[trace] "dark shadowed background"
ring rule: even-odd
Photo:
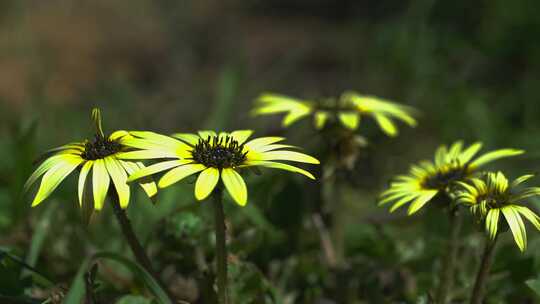
[[[527,149],[527,155],[497,164],[511,177],[540,170],[540,1],[439,1],[431,0],[389,1],[318,0],[174,1],[117,0],[73,1],[1,0],[0,11],[0,248],[16,255],[45,272],[56,284],[68,286],[85,256],[104,248],[131,256],[107,207],[87,229],[80,224],[76,202],[75,178],[70,178],[47,202],[30,210],[30,198],[22,194],[22,185],[31,172],[33,161],[46,149],[92,136],[90,109],[97,106],[103,110],[105,130],[144,129],[167,133],[211,128],[228,130],[248,128],[257,130],[259,135],[282,134],[316,156],[318,143],[306,120],[287,130],[280,129],[280,117],[253,118],[249,114],[254,99],[262,92],[271,91],[304,98],[335,96],[349,89],[390,99],[417,108],[421,113],[417,129],[401,126],[399,138],[386,138],[369,119],[363,120],[359,131],[371,144],[362,154],[346,194],[349,217],[347,221],[347,255],[352,263],[346,286],[321,264],[319,237],[309,220],[312,209],[308,182],[299,177],[266,170],[262,176],[249,176],[250,202],[245,209],[228,202],[226,210],[232,230],[234,294],[245,303],[340,303],[337,297],[346,294],[345,303],[425,303],[436,282],[445,235],[444,219],[436,209],[408,218],[376,207],[376,197],[394,174],[405,172],[411,162],[431,157],[436,146],[462,138],[469,143],[481,139],[489,149],[508,147]],[[192,185],[186,184],[163,191],[155,208],[141,194],[131,202],[129,213],[156,264],[181,297],[200,304],[204,280],[197,255],[213,262],[212,218],[203,204],[193,203]],[[502,241],[488,293],[489,303],[534,303],[538,299],[524,281],[536,278],[540,270],[540,238],[529,228],[529,249],[521,255],[508,236]],[[455,294],[457,300],[467,297],[481,249],[481,235],[470,222],[464,233]],[[3,262],[0,255],[0,295],[45,298],[52,293],[15,265]],[[106,263],[100,265],[101,295],[108,304],[122,294],[146,294],[126,270]]]

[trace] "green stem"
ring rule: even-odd
[[[475,283],[470,302],[470,304],[481,304],[483,301],[485,289],[489,275],[490,270],[496,247],[497,237],[495,239],[491,240],[487,237],[480,267],[478,271]]]
[[[451,210],[448,212],[449,218],[449,222],[450,228],[449,237],[446,248],[446,254],[444,258],[440,275],[440,281],[436,296],[436,303],[441,304],[445,304],[449,302],[449,294],[453,287],[454,281],[455,268],[459,246],[459,237],[462,225],[462,219],[456,211]]]
[[[140,242],[135,234],[129,218],[128,218],[124,209],[122,209],[117,198],[113,194],[110,197],[111,204],[113,208],[114,214],[121,228],[121,230],[131,250],[134,255],[137,262],[139,264],[153,277],[168,295],[172,303],[174,303],[174,298],[166,286],[160,278],[158,274],[154,270],[150,260]]]
[[[215,219],[215,228],[217,259],[217,276],[218,298],[220,304],[229,304],[228,285],[227,260],[226,233],[225,219],[222,200],[222,189],[218,186],[213,194],[214,211]]]

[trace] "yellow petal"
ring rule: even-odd
[[[519,248],[522,253],[525,249],[527,244],[526,233],[523,222],[519,214],[511,206],[507,206],[502,208],[500,208],[509,226],[515,241]]]
[[[352,112],[342,112],[338,114],[339,119],[344,126],[349,129],[353,130],[357,129],[359,124],[360,118],[358,113]]]
[[[315,180],[316,178],[309,172],[300,168],[290,165],[276,162],[268,161],[250,161],[246,162],[245,167],[252,166],[260,166],[269,168],[273,168],[280,169],[284,170],[301,174],[311,179]]]
[[[62,161],[51,168],[45,173],[43,177],[38,191],[33,201],[32,206],[36,206],[48,197],[59,185],[79,164],[83,162],[83,159],[79,157],[65,157]]]
[[[179,155],[173,151],[169,150],[147,149],[149,150],[142,150],[123,152],[116,154],[117,159],[132,160],[156,159],[167,158],[179,158]]]
[[[377,122],[380,127],[387,135],[392,136],[392,137],[397,135],[398,131],[395,125],[387,116],[380,114],[375,114],[374,116]]]
[[[98,210],[101,210],[103,206],[109,187],[110,182],[110,178],[105,166],[103,159],[98,159],[94,162],[93,169],[93,177],[92,182],[95,208]]]
[[[420,209],[434,197],[438,192],[439,191],[433,190],[435,191],[430,191],[420,196],[411,203],[408,210],[408,215],[411,215],[415,213]]]
[[[113,182],[115,188],[118,195],[119,203],[122,208],[126,208],[128,206],[130,197],[130,189],[126,182],[127,180],[127,174],[124,168],[119,164],[117,160],[111,157],[106,157],[104,160],[106,168]]]
[[[261,160],[265,161],[278,160],[292,161],[305,163],[316,164],[320,164],[319,160],[313,157],[303,153],[291,151],[268,151],[255,156],[255,158],[251,158],[249,154],[247,156],[249,160]]]
[[[233,168],[227,168],[222,171],[221,175],[223,183],[231,196],[240,206],[245,206],[247,202],[247,188],[245,183],[241,175],[237,173]]]
[[[157,193],[157,186],[152,177],[148,176],[149,177],[142,178],[138,180],[138,183],[145,192],[149,198],[154,199]],[[120,159],[120,163],[124,168],[129,175],[134,173],[140,169],[146,168],[142,162],[138,162],[138,163],[122,161]]]
[[[284,127],[287,127],[291,125],[295,122],[310,114],[311,111],[308,107],[307,109],[291,111],[290,113],[285,116],[282,123]]]
[[[172,134],[171,136],[179,139],[187,143],[192,146],[196,146],[201,138],[198,135],[189,133],[174,133],[176,134]]]
[[[206,169],[205,165],[199,164],[187,164],[170,170],[162,176],[158,183],[158,188],[164,188],[181,180],[191,175]]]
[[[320,111],[316,112],[314,117],[315,127],[318,130],[323,129],[326,122],[328,118],[328,113],[323,111]]]
[[[195,196],[198,201],[203,200],[209,196],[213,191],[218,183],[220,174],[218,169],[210,167],[201,172],[198,177],[195,186]]]
[[[86,184],[86,180],[88,173],[91,168],[93,164],[93,161],[87,161],[82,167],[79,175],[78,186],[78,196],[80,205],[82,208],[83,202],[83,196]]]
[[[215,131],[207,130],[201,130],[203,131],[198,131],[199,136],[204,140],[208,139],[209,137],[213,137],[217,136],[217,135]]]
[[[129,137],[130,135],[127,131],[123,130],[113,132],[109,137],[109,140],[114,141],[127,136]]]
[[[231,132],[231,135],[240,145],[246,142],[249,137],[253,134],[253,131],[251,130],[239,130]]]
[[[285,140],[285,138],[283,137],[260,137],[262,138],[258,138],[248,141],[245,145],[245,146],[252,150],[257,150],[257,148],[276,143]]]
[[[30,186],[41,176],[50,169],[55,166],[61,163],[66,162],[70,162],[71,159],[75,159],[77,156],[62,154],[58,154],[52,156],[48,158],[42,163],[38,167],[31,175],[26,182],[24,186],[26,192]]]
[[[503,158],[514,156],[516,156],[524,153],[524,151],[522,150],[510,149],[501,149],[499,150],[493,151],[485,154],[475,160],[471,163],[469,167],[472,169],[475,169],[486,164],[487,163]]]
[[[165,170],[183,165],[188,163],[192,161],[178,160],[172,160],[170,161],[166,161],[158,163],[142,168],[135,167],[131,166],[135,171],[131,173],[127,181],[130,182],[137,180],[141,178],[149,176]]]

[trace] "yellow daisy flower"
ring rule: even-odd
[[[171,137],[150,132],[129,132],[135,137],[126,140],[126,144],[140,150],[125,153],[123,157],[131,157],[135,159],[169,159],[164,161],[151,165],[136,172],[129,177],[128,182],[163,171],[168,170],[159,180],[158,187],[163,188],[171,185],[193,174],[199,174],[195,186],[195,196],[197,200],[203,200],[210,195],[221,180],[223,184],[233,199],[241,206],[245,205],[247,201],[247,189],[244,181],[238,170],[244,168],[258,166],[286,170],[302,174],[314,180],[314,175],[305,170],[279,161],[284,161],[319,164],[318,160],[308,155],[299,152],[286,150],[295,147],[279,143],[286,139],[281,137],[265,137],[248,140],[253,132],[249,130],[240,130],[229,133],[222,132],[218,134],[213,131],[201,131],[196,134],[177,133]]]
[[[471,212],[484,222],[486,232],[492,240],[496,237],[502,222],[500,222],[500,214],[502,213],[517,245],[521,251],[525,251],[527,244],[526,232],[522,216],[533,224],[540,231],[540,217],[527,207],[521,205],[525,199],[540,195],[540,187],[530,187],[519,189],[515,189],[522,183],[533,177],[533,175],[525,175],[518,178],[510,183],[503,173],[485,173],[481,178],[472,178],[468,183],[458,182],[462,189],[457,195],[457,203],[470,207]]]
[[[465,181],[480,168],[484,165],[498,159],[522,154],[525,151],[513,149],[503,149],[497,150],[475,157],[481,149],[482,144],[478,142],[464,149],[462,141],[457,141],[448,148],[444,145],[438,148],[435,154],[434,162],[428,161],[423,161],[416,165],[412,165],[408,175],[397,176],[388,190],[384,191],[381,195],[379,205],[383,205],[392,202],[394,203],[389,212],[392,212],[404,205],[410,203],[408,214],[410,215],[415,213],[434,198],[438,193],[449,193],[450,187],[459,181]]]
[[[255,115],[263,115],[279,113],[286,113],[282,123],[284,127],[288,127],[295,122],[305,117],[312,116],[315,128],[319,130],[324,128],[329,120],[338,121],[344,127],[351,130],[355,130],[359,127],[360,121],[362,116],[369,116],[375,119],[382,131],[390,136],[398,136],[398,129],[393,119],[400,120],[412,127],[416,126],[416,121],[412,115],[414,109],[376,97],[367,95],[362,95],[351,91],[343,93],[338,99],[326,99],[319,101],[301,100],[286,96],[276,94],[268,93],[262,95],[257,99],[255,109],[251,112]]]
[[[48,151],[51,155],[42,162],[29,178],[24,186],[27,191],[41,176],[41,183],[31,205],[36,206],[46,199],[59,186],[62,181],[76,169],[80,169],[78,184],[78,198],[81,206],[93,205],[92,209],[101,210],[108,192],[111,180],[118,195],[119,203],[123,208],[127,207],[130,197],[130,188],[126,182],[128,175],[145,166],[141,163],[122,159],[122,154],[129,149],[123,142],[132,136],[128,132],[122,130],[114,132],[109,136],[105,138],[101,124],[101,115],[99,109],[93,109],[92,114],[97,130],[95,137],[92,141],[74,142]],[[154,182],[145,181],[139,183],[149,197],[154,197],[158,191]],[[91,187],[93,195],[93,201],[86,198],[87,187]],[[92,171],[91,178],[88,177]]]

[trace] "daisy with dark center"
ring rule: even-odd
[[[486,232],[491,240],[494,240],[500,231],[501,220],[503,216],[506,221],[506,227],[509,227],[511,232],[518,247],[521,251],[525,251],[527,244],[527,238],[522,217],[531,222],[536,228],[540,230],[540,217],[527,207],[523,206],[524,201],[531,197],[540,196],[540,187],[532,187],[518,188],[521,184],[533,177],[533,175],[525,175],[518,178],[511,182],[500,172],[496,173],[487,173],[479,178],[473,178],[466,183],[462,182],[459,183],[462,189],[457,193],[457,202],[470,208],[471,212],[484,224]]]
[[[540,230],[540,217],[529,208],[523,205],[527,199],[536,196],[540,196],[540,187],[519,187],[525,182],[534,176],[532,175],[523,175],[510,183],[502,172],[493,173],[489,172],[478,178],[472,178],[467,183],[459,182],[461,189],[457,195],[457,202],[470,208],[471,212],[476,216],[483,225],[487,235],[486,244],[472,294],[470,303],[479,304],[483,302],[485,288],[498,236],[509,228],[518,247],[523,252],[527,247],[527,237],[523,218],[533,224],[536,229]]]
[[[312,117],[315,128],[319,130],[324,128],[328,122],[335,121],[347,129],[356,130],[359,126],[362,117],[366,116],[374,118],[383,132],[390,136],[395,136],[399,133],[396,124],[393,120],[399,120],[412,127],[416,126],[416,121],[413,117],[414,109],[376,97],[367,95],[363,95],[350,91],[344,93],[338,98],[330,98],[317,101],[307,100],[301,100],[286,96],[269,93],[261,95],[256,101],[256,105],[253,111],[253,115],[265,115],[281,113],[286,113],[282,123],[284,127],[288,127],[295,122],[305,117],[313,116]]]
[[[101,115],[99,109],[94,109],[91,114],[96,126],[96,133],[94,139],[90,141],[76,142],[65,145],[48,151],[49,157],[43,161],[26,182],[25,186],[27,190],[42,176],[39,189],[31,205],[36,206],[48,197],[61,183],[67,177],[76,169],[80,169],[78,187],[79,202],[81,206],[90,206],[98,210],[102,209],[110,186],[111,180],[122,208],[126,208],[130,199],[130,189],[126,182],[128,174],[144,167],[143,163],[123,160],[122,156],[129,148],[122,143],[131,136],[128,132],[123,130],[114,132],[108,137],[104,135],[101,124]],[[157,188],[155,183],[146,181],[139,183],[148,196],[152,198],[157,194]],[[85,193],[93,194],[93,199],[89,199]]]
[[[127,241],[138,263],[159,282],[164,286],[154,271],[149,258],[137,238],[124,210],[129,204],[131,193],[129,185],[126,183],[128,175],[144,167],[142,163],[124,159],[123,155],[132,149],[124,143],[132,137],[128,131],[121,130],[113,132],[110,136],[105,136],[102,127],[101,113],[99,109],[93,109],[91,115],[96,127],[96,133],[94,139],[90,141],[75,142],[47,151],[49,157],[44,160],[27,180],[25,187],[27,191],[41,176],[41,183],[31,205],[36,206],[49,197],[54,190],[59,186],[64,179],[77,169],[79,170],[78,185],[78,197],[85,223],[89,221],[93,211],[102,209],[108,195],[116,218]],[[153,198],[157,195],[157,185],[150,179],[143,179],[138,183],[143,189],[148,197]],[[114,193],[110,188],[111,181],[114,188]]]
[[[286,138],[278,137],[265,137],[248,140],[252,133],[250,129],[218,134],[212,131],[202,131],[197,134],[175,134],[171,137],[149,132],[131,132],[134,138],[126,140],[126,144],[140,150],[126,153],[124,157],[155,159],[166,159],[168,160],[151,165],[136,172],[130,176],[128,182],[163,171],[168,171],[159,179],[158,187],[165,188],[191,175],[199,173],[195,186],[195,197],[199,200],[203,200],[209,196],[221,180],[224,186],[235,202],[242,206],[247,203],[247,188],[243,179],[239,173],[240,169],[254,166],[280,169],[300,173],[314,180],[313,175],[307,171],[283,162],[297,162],[313,164],[319,164],[318,160],[306,154],[295,151],[285,150],[295,147],[279,143]]]
[[[523,154],[522,150],[508,149],[500,149],[477,156],[483,144],[476,143],[466,148],[463,147],[463,143],[458,141],[448,148],[443,145],[437,149],[434,161],[424,161],[412,166],[408,175],[397,176],[389,189],[383,192],[380,198],[379,205],[391,203],[390,213],[409,203],[408,214],[412,215],[429,203],[436,202],[447,208],[449,230],[447,240],[447,246],[442,262],[439,285],[435,295],[437,303],[451,303],[449,292],[454,281],[454,275],[455,263],[459,246],[462,219],[458,215],[458,210],[453,199],[453,192],[458,182],[463,182],[472,176],[484,165],[498,159]]]
[[[167,187],[192,175],[198,174],[195,186],[195,196],[197,200],[203,200],[212,195],[215,213],[217,280],[219,303],[224,304],[230,303],[228,293],[227,256],[225,234],[225,222],[222,199],[222,195],[224,188],[238,205],[244,206],[248,199],[247,187],[240,173],[240,169],[252,167],[262,167],[275,168],[302,174],[314,180],[313,175],[307,171],[283,162],[295,162],[315,164],[319,164],[318,160],[306,154],[290,150],[293,146],[279,143],[285,139],[281,137],[265,137],[248,140],[253,132],[249,130],[242,130],[229,133],[223,132],[219,134],[213,131],[201,131],[196,134],[175,134],[170,137],[150,132],[131,132],[134,138],[127,140],[126,144],[141,150],[126,153],[126,157],[154,159],[167,159],[135,172],[129,178],[129,182],[160,172],[167,171],[159,180],[158,185],[161,188]]]
[[[509,149],[502,149],[489,152],[480,156],[476,157],[482,146],[482,143],[476,143],[464,149],[462,142],[456,142],[448,148],[444,145],[438,148],[435,154],[434,162],[428,161],[423,161],[416,165],[412,165],[408,175],[397,176],[389,189],[383,192],[380,198],[379,205],[384,205],[392,202],[391,212],[409,203],[408,215],[414,214],[439,194],[450,194],[451,187],[456,185],[456,182],[465,181],[486,164],[499,159],[523,154],[523,150]]]

